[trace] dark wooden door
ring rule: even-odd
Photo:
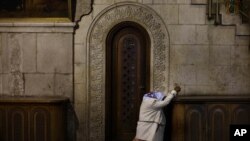
[[[136,131],[136,127],[139,115],[139,111],[140,105],[142,99],[142,95],[147,91],[148,83],[147,85],[149,74],[148,76],[147,53],[147,39],[144,34],[139,29],[132,26],[128,26],[122,28],[115,33],[112,38],[111,47],[111,65],[107,65],[110,67],[111,95],[110,107],[111,113],[110,115],[111,117],[110,123],[111,133],[110,137],[112,141],[130,141],[134,138]]]

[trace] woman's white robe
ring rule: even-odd
[[[141,105],[140,110],[139,120],[137,124],[136,137],[138,139],[149,141],[161,141],[163,140],[165,124],[166,122],[165,116],[162,109],[167,105],[168,105],[176,93],[177,92],[173,91],[171,93],[167,95],[167,97],[163,100],[158,100],[154,98],[143,98],[143,100]]]

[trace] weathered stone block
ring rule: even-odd
[[[0,32],[0,57],[2,54],[2,34]]]
[[[213,94],[217,94],[215,89],[211,88],[214,86],[206,85],[207,86],[201,85],[187,85],[184,87],[185,95],[200,95]]]
[[[73,44],[72,39],[72,34],[62,34],[58,33],[50,34],[45,33],[43,34],[38,34],[37,41],[37,66],[38,72],[49,73],[57,72],[60,73],[72,73],[72,67],[73,63],[72,57],[72,53],[73,47],[72,49]]]
[[[217,65],[230,65],[231,55],[231,46],[211,46],[210,49],[210,64]]]
[[[2,44],[1,53],[2,51],[1,56],[1,60],[0,60],[2,64],[2,72],[5,73],[9,73],[10,71],[9,66],[10,68],[9,55],[8,40],[8,34],[6,33],[2,33],[2,42],[1,46]]]
[[[233,25],[238,24],[242,22],[242,20],[239,15],[234,15],[228,14],[225,12],[223,12],[222,16],[221,17],[221,21],[222,25]],[[226,10],[221,9],[221,11],[226,11]]]
[[[3,87],[2,89],[3,85],[3,80],[2,75],[4,75],[0,73],[0,95],[3,94]]]
[[[74,90],[75,94],[74,92],[75,100],[74,102],[77,103],[83,103],[87,104],[86,98],[87,98],[86,84],[84,83],[77,83],[79,84],[74,84]]]
[[[163,4],[167,3],[167,0],[153,0],[153,4]]]
[[[237,64],[238,65],[250,65],[250,55],[249,46],[234,46],[232,47],[231,58],[231,64],[233,65]]]
[[[77,44],[82,44],[86,41],[87,35],[89,28],[88,28],[92,22],[93,18],[91,15],[87,15],[86,17],[85,15],[79,23],[79,30],[78,28],[75,32],[74,40],[76,45]]]
[[[181,84],[186,85],[196,85],[197,81],[196,83],[196,66],[194,65],[180,65],[179,68],[179,72],[178,79]]]
[[[36,70],[36,35],[31,33],[32,34],[20,33],[8,33],[10,34],[5,34],[4,41],[2,44],[3,46],[1,58],[3,58],[1,60],[3,67],[3,72],[7,73],[11,71],[14,71],[13,68],[15,64],[15,67],[15,69],[19,69],[19,71],[26,72],[35,72]],[[20,65],[18,66],[16,66],[16,65]],[[9,69],[11,68],[12,70]]]
[[[177,4],[177,0],[167,0],[169,4]]]
[[[108,4],[104,4],[100,5],[93,5],[93,17],[95,17],[103,10],[109,6],[111,5]]]
[[[249,75],[250,70],[250,66],[248,65],[241,65],[235,64],[231,66],[231,70],[232,84],[235,85],[240,86],[238,85],[246,86],[250,85],[250,73]],[[239,92],[241,92],[240,90]]]
[[[170,35],[170,43],[173,44],[195,44],[196,42],[196,30],[195,25],[169,25],[168,28]]]
[[[143,4],[153,4],[153,0],[143,0]]]
[[[235,83],[235,85],[234,83],[231,87],[230,93],[231,92],[230,94],[239,95],[249,95],[250,91],[250,85],[249,84],[243,85]]]
[[[71,74],[56,74],[55,77],[55,95],[58,95],[68,97],[72,102],[73,100],[73,77],[72,79],[73,75]]]
[[[212,82],[211,75],[213,75],[211,72],[211,71],[210,67],[212,66],[206,65],[200,65],[198,66],[197,67],[197,85],[210,85],[214,84]]]
[[[75,67],[74,72],[75,70],[74,75],[74,83],[84,83],[86,80],[86,66],[85,68],[86,64],[76,64],[74,65]]]
[[[197,25],[196,28],[196,34],[197,44],[209,44],[209,41],[208,38],[209,40],[208,36],[209,38],[208,31],[208,26],[206,25]]]
[[[54,81],[54,74],[25,74],[25,94],[28,95],[34,95],[38,96],[47,95],[54,95],[54,88],[55,90]]]
[[[216,26],[209,26],[209,34],[208,32],[209,36],[210,44],[219,45],[234,45],[235,43],[235,27]]]
[[[10,84],[11,86],[10,81],[10,74],[2,74],[2,85],[1,83],[2,87],[2,94],[6,95],[10,95],[10,90],[11,92],[10,88]]]
[[[240,24],[236,26],[236,35],[250,35],[250,29],[249,24]]]
[[[178,4],[191,4],[191,0],[176,0]]]
[[[74,63],[77,64],[82,63],[86,63],[86,59],[88,55],[87,54],[85,43],[81,44],[75,44],[75,52],[74,50],[75,54],[74,53],[75,58]]]
[[[174,45],[173,48],[175,50],[174,52],[174,56],[172,60],[175,64],[184,65],[191,65],[195,64],[196,65],[209,64],[209,47],[206,45]]]
[[[117,0],[94,0],[94,4],[112,4]]]
[[[206,6],[200,5],[180,5],[179,8],[179,23],[182,24],[205,24],[206,18]]]
[[[207,0],[191,0],[191,2],[192,4],[205,5],[207,4]]]
[[[21,68],[22,66],[22,72],[26,73],[26,72],[30,73],[31,72],[36,72],[36,41],[36,34],[34,33],[24,33],[21,38],[20,41],[21,50],[22,54],[21,59],[22,59],[22,63]]]
[[[76,112],[79,122],[80,123],[84,123],[86,119],[87,114],[86,113],[85,109],[82,107],[85,107],[85,104],[76,103],[75,105],[74,103],[74,108]]]
[[[152,7],[160,16],[161,14],[161,16],[166,24],[178,24],[178,5],[152,5]]]
[[[242,46],[246,46],[250,44],[250,37],[248,36],[236,36],[235,43],[237,45]]]
[[[220,87],[229,85],[230,84],[232,80],[231,75],[231,71],[230,66],[211,66],[210,69],[211,74],[210,77],[213,85],[214,84],[216,86],[220,86]]]

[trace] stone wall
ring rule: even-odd
[[[0,95],[19,96],[38,96],[47,95],[51,96],[56,95],[66,96],[73,100],[73,29],[74,25],[70,22],[47,22],[46,21],[33,22],[30,18],[29,21],[8,20],[0,22]]]
[[[169,83],[170,89],[173,83],[179,83],[182,88],[181,95],[201,95],[220,94],[227,95],[250,94],[250,59],[249,38],[249,33],[245,34],[245,30],[241,30],[241,25],[239,28],[230,22],[236,21],[232,18],[223,19],[227,26],[220,25],[215,27],[214,21],[208,21],[206,17],[206,0],[130,0],[130,3],[143,4],[150,8],[158,14],[164,22],[167,28],[170,42],[169,43],[170,50],[169,54],[170,58],[170,74],[169,72],[170,79]],[[93,10],[82,18],[79,23],[79,29],[76,30],[74,44],[75,49],[74,60],[74,81],[75,109],[79,120],[78,141],[89,140],[89,121],[94,119],[88,119],[90,108],[89,81],[89,77],[88,73],[89,69],[89,44],[87,36],[91,29],[94,20],[110,6],[122,2],[128,2],[124,0],[93,0]]]

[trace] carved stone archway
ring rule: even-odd
[[[169,35],[166,27],[163,21],[157,13],[153,10],[147,6],[137,3],[128,2],[124,3],[118,3],[106,8],[96,16],[89,29],[87,37],[88,61],[88,127],[88,140],[93,141],[105,141],[105,75],[106,43],[106,39],[109,32],[114,26],[121,22],[128,21],[136,22],[146,29],[150,37],[151,43],[150,50],[151,54],[150,63],[151,72],[150,81],[153,84],[150,84],[150,88],[154,90],[164,91],[168,91],[169,79]]]

